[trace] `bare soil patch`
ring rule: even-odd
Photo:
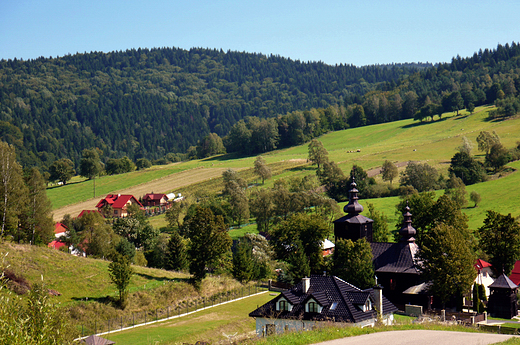
[[[160,193],[169,193],[186,186],[204,181],[211,178],[220,177],[227,168],[198,168],[180,172],[155,180],[125,189],[111,192],[114,194],[129,194],[133,195],[137,198],[151,192]],[[60,221],[66,213],[75,218],[82,210],[94,210],[95,206],[104,196],[90,199],[86,201],[63,207],[54,211],[53,217],[55,221]]]

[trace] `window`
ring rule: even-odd
[[[265,335],[267,335],[267,336],[275,334],[276,330],[276,328],[275,324],[266,324],[265,329]]]
[[[314,312],[314,313],[318,312],[318,307],[317,303],[313,302],[309,302],[308,305],[308,312]]]
[[[333,302],[330,308],[330,310],[335,310],[337,308],[338,302]]]
[[[284,300],[280,300],[278,304],[279,304],[279,310],[282,311],[286,311],[288,310],[287,301]]]

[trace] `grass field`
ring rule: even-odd
[[[380,167],[385,159],[395,162],[418,161],[427,162],[447,176],[449,161],[462,141],[462,136],[466,136],[475,146],[474,152],[483,160],[483,156],[476,150],[476,137],[481,130],[496,131],[505,147],[513,147],[520,138],[520,117],[503,121],[488,121],[487,114],[492,107],[479,107],[472,116],[462,110],[460,117],[452,113],[444,114],[441,120],[423,123],[410,120],[405,120],[345,130],[326,134],[319,138],[329,152],[329,159],[338,163],[346,174],[355,163],[367,170]],[[221,172],[229,168],[240,170],[249,182],[253,182],[255,178],[251,170],[255,157],[238,157],[234,155],[221,155],[205,159],[154,167],[143,171],[138,171],[122,175],[108,176],[96,179],[96,197],[74,210],[92,209],[100,197],[113,192],[130,192],[135,195],[143,195],[147,192],[160,192],[181,191],[187,195],[201,192],[215,192],[221,189]],[[514,202],[514,196],[519,194],[520,176],[516,172],[506,177],[466,187],[469,194],[473,189],[482,195],[482,204],[475,209],[469,205],[464,211],[470,218],[469,224],[472,229],[478,228],[485,217],[485,211],[491,209],[504,213],[511,213],[515,216],[520,215],[520,205]],[[315,168],[306,164],[307,154],[307,144],[271,152],[262,155],[273,171],[273,179],[266,181],[265,187],[271,187],[275,179],[293,176],[302,176],[315,173]],[[48,195],[52,202],[56,219],[61,219],[65,206],[89,199],[93,194],[93,181],[87,181],[77,178],[68,185],[48,189]],[[391,220],[395,218],[394,209],[397,198],[365,200],[372,203],[387,215]],[[161,227],[166,223],[158,218],[156,226]],[[520,166],[517,162],[510,165],[516,169]]]
[[[187,316],[147,326],[140,327],[132,330],[114,333],[102,336],[119,344],[147,345],[150,344],[173,344],[188,343],[192,344],[198,341],[207,341],[211,343],[227,340],[226,335],[238,335],[249,334],[255,330],[255,320],[247,315],[259,306],[276,297],[269,293],[262,293],[262,294],[246,298],[242,300],[203,310]]]

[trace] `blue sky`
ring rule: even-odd
[[[399,62],[447,62],[458,54],[465,58],[481,48],[494,48],[500,43],[520,42],[520,1],[453,1],[437,0],[352,1],[346,0],[297,1],[199,0],[172,1],[102,0],[1,0],[0,5],[0,59],[50,57],[94,51],[107,52],[134,48],[173,47],[185,48],[198,47],[279,55],[300,61],[322,61],[331,65],[342,63],[360,65]]]

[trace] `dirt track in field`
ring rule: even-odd
[[[174,191],[179,188],[203,181],[208,179],[222,176],[222,172],[226,170],[226,168],[197,168],[173,174],[162,178],[121,190],[113,191],[114,194],[130,194],[140,196],[153,192],[165,192]],[[60,221],[65,214],[69,214],[75,218],[82,210],[91,210],[95,209],[95,206],[104,196],[90,199],[86,201],[71,205],[69,205],[53,211],[53,217],[55,221]]]

